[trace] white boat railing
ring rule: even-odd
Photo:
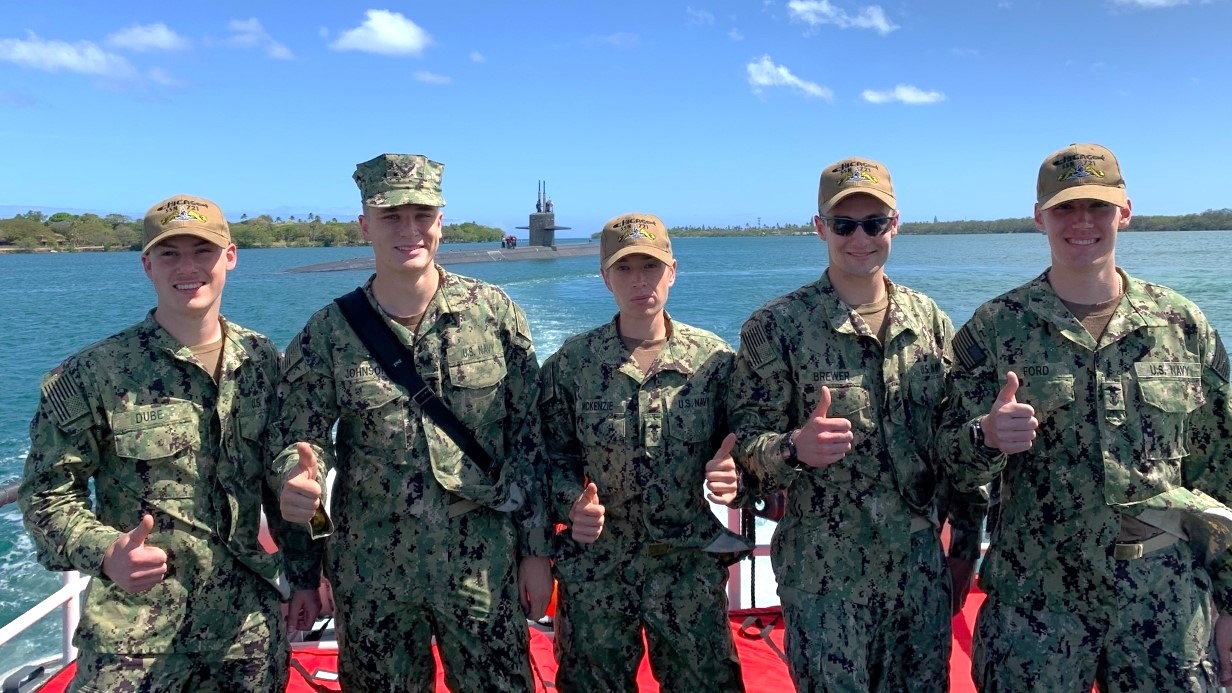
[[[75,571],[62,572],[63,587],[7,624],[0,628],[0,647],[7,643],[35,624],[54,610],[61,609],[62,631],[61,663],[66,664],[77,657],[77,650],[71,643],[80,618],[80,595],[89,583],[90,578]]]

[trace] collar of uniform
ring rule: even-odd
[[[166,330],[155,318],[155,309],[151,309],[139,327],[141,342],[151,351],[164,351],[178,359],[186,361],[193,359],[191,348],[181,343]]]
[[[438,316],[448,316],[457,324],[457,315],[474,302],[474,298],[466,290],[462,282],[439,265],[434,265],[439,275],[439,284],[436,292],[425,308],[419,329],[421,333],[436,321]],[[372,274],[362,287],[369,301],[378,312],[392,318],[380,305],[374,294],[373,285],[376,275]]]
[[[1103,338],[1103,342],[1114,341],[1121,336],[1142,327],[1161,327],[1169,324],[1158,303],[1146,288],[1146,284],[1131,277],[1118,266],[1117,271],[1124,283],[1126,300],[1117,306]],[[1048,269],[1027,285],[1028,309],[1044,320],[1056,326],[1075,340],[1084,343],[1093,340],[1070,310],[1064,304],[1048,280]]]
[[[690,376],[695,370],[681,356],[684,346],[680,332],[672,321],[669,315],[665,309],[663,318],[673,325],[666,342],[656,361],[657,371],[674,370]],[[632,361],[623,344],[617,323],[619,313],[617,313],[605,328],[604,343],[615,351],[610,355],[612,361],[620,360],[622,364]]]

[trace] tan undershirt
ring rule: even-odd
[[[216,383],[220,381],[222,353],[224,338],[222,336],[217,340],[207,344],[189,347],[194,356],[212,376]]]
[[[412,334],[417,336],[419,327],[426,310],[417,314],[409,316],[390,316],[393,320],[408,329]]]
[[[1106,329],[1124,293],[1108,301],[1095,304],[1080,304],[1062,300],[1062,302],[1081,323],[1091,336],[1098,342]]]
[[[671,333],[671,325],[669,321],[666,326],[668,332],[664,338],[653,340],[642,340],[620,335],[621,341],[630,352],[635,362],[643,373],[648,373],[651,366],[662,352]]]
[[[889,324],[887,320],[889,301],[888,294],[880,300],[874,303],[865,304],[853,307],[854,311],[860,315],[871,331],[884,346]]]

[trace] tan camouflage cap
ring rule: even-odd
[[[441,182],[444,165],[417,154],[383,154],[357,165],[353,177],[361,193],[361,200],[364,205],[372,207],[391,207],[406,204],[417,204],[438,207],[446,206],[441,191]]]
[[[661,219],[654,215],[642,213],[630,213],[618,216],[608,221],[601,232],[600,243],[601,269],[607,270],[620,259],[631,254],[645,254],[668,264],[674,260],[667,228]]]
[[[169,237],[183,235],[198,237],[224,248],[231,246],[229,226],[220,208],[210,200],[188,195],[175,195],[156,204],[148,210],[144,218],[144,239],[142,253],[148,252],[152,246]]]
[[[889,171],[884,165],[874,160],[863,158],[847,158],[824,168],[820,178],[818,197],[818,205],[819,215],[826,216],[837,203],[854,194],[870,194],[893,208],[897,207]]]
[[[1046,157],[1040,167],[1037,182],[1037,201],[1041,212],[1064,202],[1080,199],[1090,199],[1104,201],[1122,208],[1127,207],[1127,196],[1125,182],[1115,155],[1108,148],[1095,144],[1073,144]]]

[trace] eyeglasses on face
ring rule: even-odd
[[[882,235],[891,227],[897,216],[873,216],[860,219],[838,216],[821,217],[829,226],[832,231],[839,236],[844,237],[852,235],[857,229],[862,227],[868,236],[875,237]]]

